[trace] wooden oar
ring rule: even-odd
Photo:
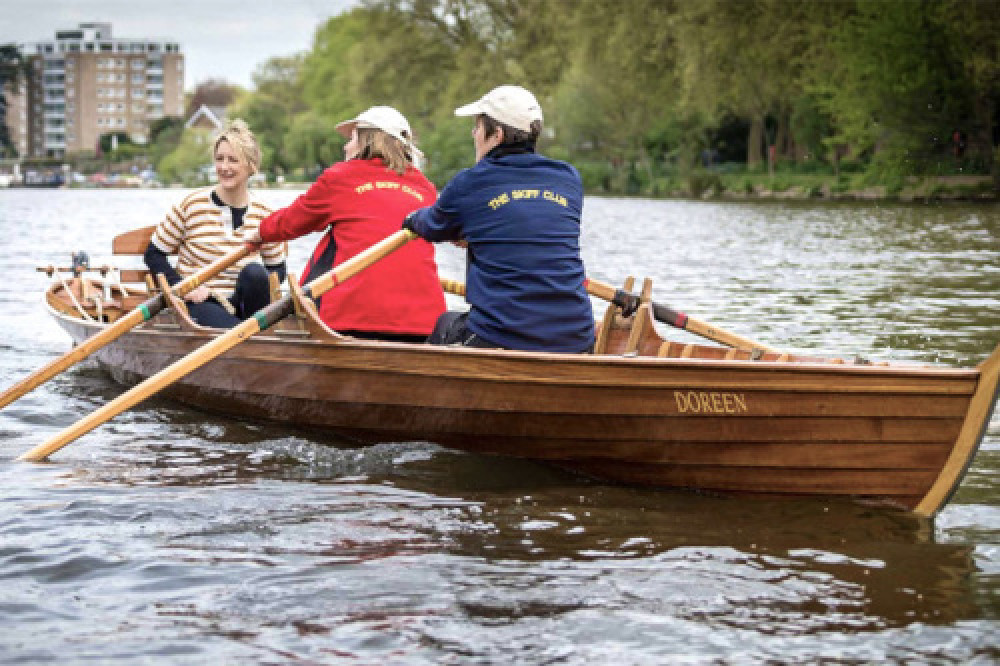
[[[211,361],[255,334],[270,327],[295,311],[294,297],[289,294],[259,311],[255,315],[162,370],[61,432],[55,437],[23,454],[19,460],[38,462],[72,441]],[[303,287],[302,294],[309,298],[316,298],[401,247],[417,235],[408,230],[401,230],[320,276]]]
[[[148,320],[166,308],[167,302],[163,294],[159,292],[103,330],[84,341],[62,356],[40,368],[0,394],[0,409],[1,409],[116,339],[141,323]],[[234,264],[255,250],[248,246],[244,246],[222,257],[208,266],[184,279],[172,288],[173,293],[181,298]]]
[[[752,351],[756,349],[764,351],[778,352],[774,348],[727,331],[674,310],[664,305],[653,302],[651,307],[654,318],[658,321],[732,347]],[[585,278],[585,288],[589,294],[617,305],[627,314],[634,312],[640,304],[640,297],[591,278]],[[465,296],[465,287],[463,283],[443,278],[439,278],[442,288],[452,294]]]

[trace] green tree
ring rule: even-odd
[[[871,152],[876,155],[875,172],[897,181],[907,174],[926,172],[945,155],[956,122],[966,122],[972,115],[972,87],[955,44],[942,25],[938,9],[933,3],[886,0],[878,3],[858,2],[854,13],[830,31],[827,45],[828,57],[813,61],[811,90],[821,108],[833,119],[836,130],[831,142],[850,145],[857,152]]]
[[[6,117],[7,107],[7,101],[5,91],[18,92],[28,66],[16,44],[0,44],[0,157],[15,156],[19,153],[10,136]]]
[[[682,83],[682,99],[685,109],[719,121],[727,112],[750,120],[747,144],[747,163],[753,166],[763,161],[765,145],[788,144],[790,115],[800,92],[803,57],[808,51],[809,42],[817,36],[816,28],[827,14],[843,10],[835,3],[791,3],[780,0],[708,0],[697,3],[679,4],[677,31],[679,57],[678,68]],[[773,120],[769,127],[768,116]]]
[[[998,150],[995,137],[1000,136],[1000,43],[1000,3],[990,2],[970,2],[966,0],[947,0],[937,5],[940,23],[945,28],[970,84],[972,115],[967,125],[969,156],[974,160],[981,161],[987,169]],[[1000,190],[1000,170],[997,170],[997,186]]]
[[[286,137],[293,118],[307,108],[304,101],[300,73],[304,56],[300,55],[273,58],[258,66],[253,76],[255,90],[235,101],[230,109],[230,116],[244,119],[257,138],[262,152],[262,172],[277,169],[286,171],[295,165],[288,157],[284,148]]]
[[[563,73],[555,97],[552,128],[557,149],[564,149],[566,156],[612,164],[611,182],[606,168],[584,166],[582,173],[616,190],[635,193],[651,191],[659,164],[676,146],[672,144],[680,138],[674,130],[676,78],[674,74],[675,48],[672,4],[654,0],[640,0],[619,5],[591,0],[578,4],[573,33],[579,37],[569,66]]]
[[[299,113],[292,119],[285,140],[285,153],[290,163],[310,169],[326,167],[339,160],[345,140],[336,132],[334,124],[314,111],[310,110]]]
[[[208,182],[206,175],[212,164],[211,149],[212,136],[208,130],[194,128],[184,129],[177,147],[164,157],[155,167],[164,183],[182,183],[189,186]]]

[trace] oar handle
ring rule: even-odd
[[[691,332],[720,343],[737,348],[751,351],[757,349],[764,351],[777,352],[774,348],[730,332],[658,303],[651,303],[653,316],[656,320],[674,327]],[[627,317],[642,303],[638,296],[591,278],[585,278],[585,287],[588,293],[619,306]]]
[[[245,244],[232,252],[218,259],[208,266],[185,278],[172,287],[172,291],[177,297],[182,298],[193,290],[210,280],[250,254],[257,252],[257,247],[251,244]]]
[[[61,432],[53,438],[20,456],[20,460],[37,462],[43,460],[69,443],[131,407],[211,361],[255,334],[270,327],[294,312],[294,297],[290,294],[267,306],[234,328],[226,331],[193,352],[175,362]],[[303,294],[313,297],[321,295],[400,247],[417,236],[412,231],[402,230],[347,260],[303,287]]]
[[[466,294],[466,287],[464,283],[458,281],[440,277],[439,279],[441,287],[445,292],[464,297]]]

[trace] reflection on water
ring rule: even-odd
[[[460,454],[418,441],[360,447],[324,434],[217,417],[155,397],[68,447],[49,465],[19,465],[12,458],[119,394],[120,389],[91,364],[82,364],[0,412],[0,662],[199,663],[787,663],[960,663],[997,661],[1000,582],[1000,420],[995,418],[983,447],[955,500],[934,522],[848,502],[748,499],[610,486],[526,461]],[[655,298],[697,316],[782,347],[966,365],[979,361],[1000,341],[1000,222],[993,208],[939,207],[757,205],[588,199],[585,260],[594,277],[617,284],[628,274],[653,277]],[[14,323],[0,344],[0,385],[7,386],[67,348],[68,341],[46,318],[38,303],[45,281],[32,267],[59,261],[65,250],[87,249],[98,264],[112,237],[136,220],[155,221],[176,192],[0,191],[1,301]],[[462,254],[441,248],[442,274],[462,276]],[[292,270],[300,267],[316,239],[293,244]],[[293,193],[268,192],[273,204],[286,203]]]

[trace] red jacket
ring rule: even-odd
[[[290,240],[312,232],[328,230],[317,246],[301,277],[301,285],[308,282],[400,229],[403,218],[413,210],[433,204],[437,195],[435,188],[420,171],[411,167],[401,176],[386,168],[378,158],[370,160],[351,160],[339,163],[327,169],[313,185],[290,205],[273,213],[260,224],[260,236],[266,242]],[[445,306],[432,244],[417,238],[319,297],[319,313],[331,329],[406,334],[429,334]]]

